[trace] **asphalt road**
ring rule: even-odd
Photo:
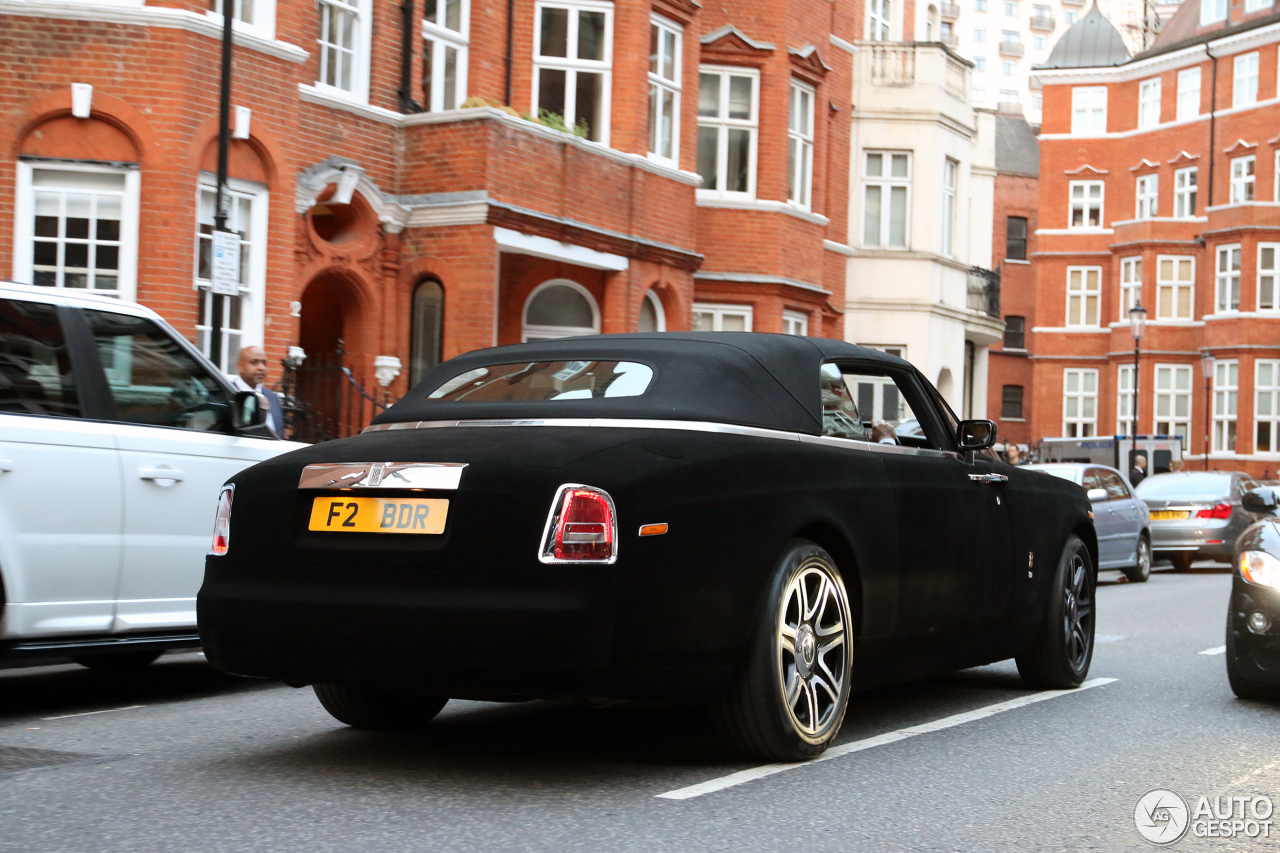
[[[41,851],[555,851],[1017,851],[1150,850],[1132,825],[1135,801],[1152,788],[1170,788],[1186,797],[1264,794],[1280,800],[1279,706],[1235,700],[1226,683],[1222,654],[1201,654],[1221,645],[1230,577],[1216,570],[1177,575],[1158,571],[1147,584],[1106,584],[1099,588],[1099,640],[1090,678],[1116,680],[1065,695],[1041,696],[1023,687],[1011,662],[858,696],[840,737],[846,754],[721,788],[724,778],[756,766],[726,757],[704,717],[677,710],[630,707],[591,708],[579,702],[450,703],[428,730],[414,735],[355,732],[323,712],[310,690],[220,676],[194,654],[170,655],[136,676],[107,676],[69,665],[0,670],[0,851]],[[1219,841],[1186,837],[1175,850],[1263,850],[1280,846],[1280,839]],[[1016,706],[978,719],[948,717],[1010,702]],[[681,800],[663,797],[693,786],[717,789]]]

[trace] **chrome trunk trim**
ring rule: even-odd
[[[298,485],[298,489],[341,489],[364,488],[397,489],[458,490],[462,473],[469,463],[388,462],[320,463],[304,467]]]

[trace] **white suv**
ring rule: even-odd
[[[261,400],[250,392],[239,392],[201,353],[151,310],[117,300],[69,291],[0,282],[0,656],[66,655],[88,666],[114,668],[146,665],[167,648],[198,645],[196,605],[216,502],[223,482],[244,467],[302,446],[273,438]]]

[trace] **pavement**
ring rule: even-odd
[[[426,730],[413,734],[356,732],[328,717],[310,690],[219,675],[194,653],[170,654],[140,673],[111,676],[68,664],[0,669],[0,851],[236,851],[645,851],[1019,851],[1134,851],[1151,849],[1133,827],[1135,802],[1154,787],[1172,789],[1194,806],[1198,797],[1267,795],[1280,800],[1279,705],[1236,700],[1227,686],[1221,647],[1231,577],[1219,566],[1183,574],[1157,570],[1146,584],[1120,583],[1108,572],[1098,590],[1098,640],[1088,689],[1047,694],[1024,687],[1011,661],[856,696],[831,760],[763,769],[727,755],[700,710],[625,705],[597,708],[573,700],[508,704],[452,702]],[[1280,839],[1199,839],[1189,835],[1173,846],[1178,850],[1267,850]]]

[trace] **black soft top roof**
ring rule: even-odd
[[[818,370],[824,361],[848,357],[904,366],[905,361],[881,352],[830,339],[775,334],[727,333],[643,333],[578,337],[486,349],[461,355],[436,367],[391,408],[374,419],[373,424],[413,421],[488,418],[651,418],[718,422],[816,434],[821,433],[822,421]],[[511,363],[570,360],[626,360],[646,364],[654,370],[654,378],[643,396],[582,400],[491,402],[451,402],[426,399],[430,393],[450,379],[471,369]]]

